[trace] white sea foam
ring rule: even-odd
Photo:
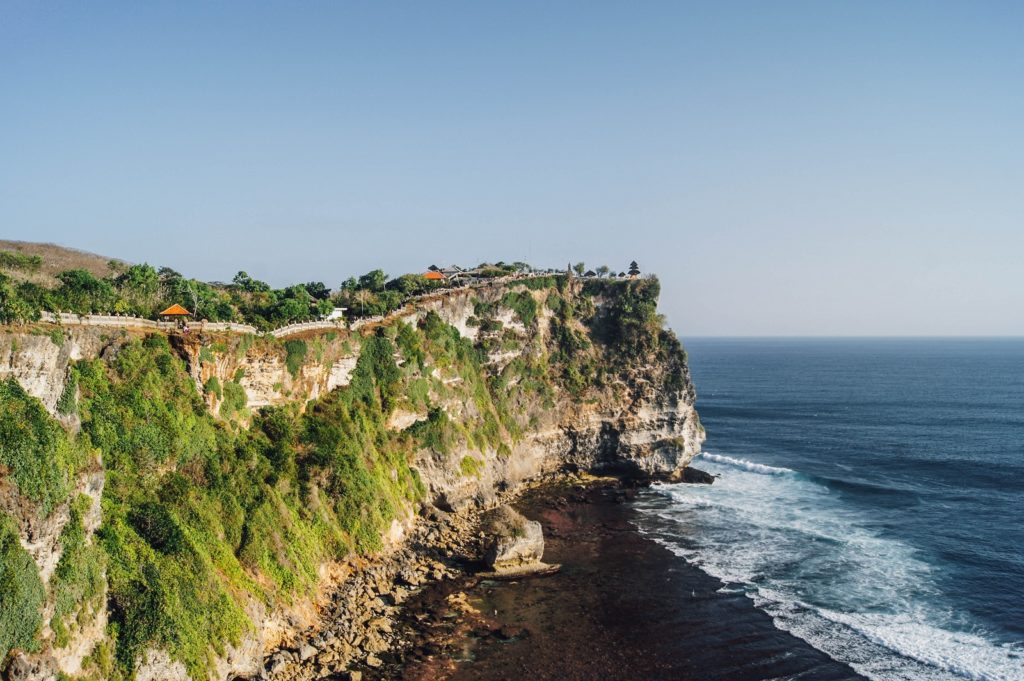
[[[731,466],[757,473],[776,475],[790,474],[796,472],[788,468],[771,466],[754,462],[744,459],[737,458],[705,452],[700,452],[699,457],[706,460]]]
[[[646,513],[641,529],[685,559],[724,582],[728,589],[740,588],[782,628],[869,677],[880,681],[972,679],[980,681],[1024,681],[1024,650],[991,642],[944,603],[932,566],[908,545],[880,535],[861,515],[823,485],[792,470],[723,455],[704,453],[705,468],[723,476],[712,485],[662,485],[638,503]]]

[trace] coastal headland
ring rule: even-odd
[[[306,329],[295,337],[192,328],[146,329],[22,319],[6,324],[0,336],[5,472],[0,489],[5,575],[15,586],[3,607],[19,617],[3,619],[0,642],[9,678],[128,678],[146,679],[309,678],[370,670],[401,642],[392,621],[405,601],[427,583],[459,575],[451,519],[479,515],[533,480],[590,473],[636,479],[681,476],[703,440],[684,349],[656,312],[659,285],[654,277],[607,279],[543,273],[430,292],[365,322]],[[240,278],[243,304],[263,294]]]

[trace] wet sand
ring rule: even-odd
[[[505,582],[466,577],[431,586],[408,601],[404,619],[406,635],[414,644],[367,678],[400,678],[410,681],[447,678],[453,681],[638,679],[759,681],[769,679],[813,679],[817,681],[861,679],[854,671],[779,629],[743,595],[718,593],[721,584],[634,530],[635,512],[628,500],[635,493],[610,484],[591,488],[547,487],[529,493],[514,505],[525,515],[542,523],[546,535],[545,561],[563,564],[558,574]]]

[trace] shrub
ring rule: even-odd
[[[77,408],[78,375],[72,366],[68,373],[64,388],[60,396],[56,405],[58,413],[67,416],[76,413]]]
[[[86,544],[85,531],[82,520],[91,503],[91,498],[81,494],[70,507],[70,518],[61,535],[62,554],[49,585],[54,601],[54,609],[50,624],[54,634],[57,647],[64,647],[69,641],[69,617],[77,612],[90,615],[103,605],[101,597],[105,583],[104,576],[105,556],[97,544]]]
[[[565,280],[564,275],[552,276],[535,277],[527,279],[522,282],[527,289],[534,290],[539,290],[559,287]]]
[[[480,477],[483,466],[483,462],[475,457],[467,455],[460,460],[460,472],[465,477]]]
[[[307,344],[301,340],[291,340],[285,342],[286,358],[286,367],[293,378],[297,378],[308,351]]]
[[[83,463],[84,457],[80,449],[73,444],[58,423],[48,414],[40,401],[26,393],[12,376],[0,384],[0,465],[9,471],[21,494],[40,504],[44,513],[48,514],[59,503],[66,499],[70,489],[70,482],[77,468]]]
[[[43,263],[42,257],[38,255],[31,255],[10,251],[4,250],[0,252],[0,268],[14,269],[29,272],[38,272]]]
[[[12,647],[32,651],[38,648],[36,636],[41,624],[41,612],[45,596],[44,588],[34,561],[21,545],[18,530],[13,520],[0,512],[0,660],[5,660]]]
[[[513,310],[524,325],[528,327],[532,324],[536,317],[538,310],[538,306],[536,301],[530,293],[526,292],[507,292],[502,300],[500,304]]]
[[[614,350],[616,356],[624,359],[637,358],[648,352],[658,350],[662,320],[657,311],[657,302],[660,291],[660,285],[657,279],[611,282],[592,280],[587,284],[602,286],[615,292],[604,309],[604,314],[594,321],[594,333]]]
[[[230,419],[234,415],[239,414],[244,410],[247,404],[247,395],[244,389],[239,383],[232,381],[227,381],[223,387],[223,400],[221,404],[219,412],[222,417]]]
[[[38,292],[39,288],[26,284],[16,285],[8,276],[0,273],[0,323],[6,324],[13,323],[19,323],[38,320],[40,316],[41,300],[42,295],[26,295],[26,292]]]
[[[501,321],[489,318],[484,318],[481,322],[479,327],[481,332],[488,333],[502,331],[503,325]]]
[[[396,340],[398,347],[406,361],[413,363],[422,370],[425,368],[425,354],[423,349],[421,337],[411,325],[404,323],[400,323],[398,329]]]
[[[223,398],[223,394],[220,381],[217,376],[211,376],[204,385],[204,392],[207,394],[214,394],[219,401]]]
[[[408,430],[419,443],[423,447],[442,454],[450,453],[454,440],[454,428],[446,412],[438,407],[430,410],[427,419],[413,424]]]

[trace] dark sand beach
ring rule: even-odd
[[[404,621],[414,645],[375,673],[382,678],[504,681],[516,679],[586,680],[607,678],[751,681],[769,679],[859,680],[860,675],[777,627],[742,594],[718,593],[721,584],[634,530],[630,499],[636,492],[610,484],[583,489],[558,486],[534,489],[514,505],[528,517],[542,522],[546,539],[545,561],[563,565],[558,574],[513,581],[481,580],[470,575],[430,587],[409,601]]]

